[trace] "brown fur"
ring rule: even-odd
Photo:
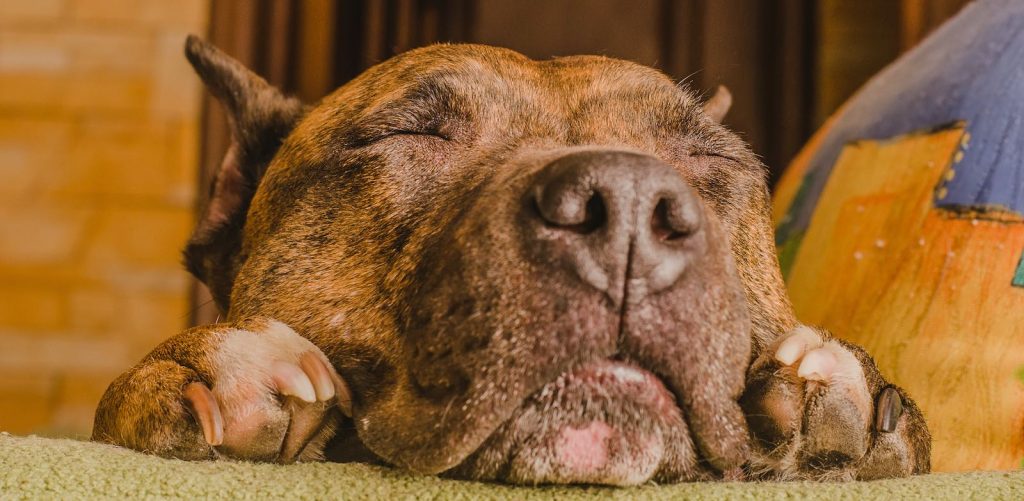
[[[645,436],[665,437],[660,457],[637,456],[660,482],[736,475],[740,466],[770,465],[755,474],[834,478],[840,470],[875,477],[927,471],[927,430],[911,401],[896,433],[866,437],[856,426],[844,428],[852,440],[874,443],[862,460],[829,469],[799,461],[800,434],[791,430],[770,450],[748,443],[747,426],[737,402],[749,379],[766,388],[777,376],[768,368],[769,347],[797,325],[778,269],[771,232],[763,166],[739,138],[705,114],[697,98],[654,70],[620,60],[582,56],[535,62],[509,50],[473,45],[437,45],[405,53],[373,68],[310,108],[286,98],[212,47],[191,38],[186,52],[202,77],[232,113],[236,141],[217,178],[211,204],[186,251],[188,268],[209,285],[230,323],[268,316],[285,323],[323,351],[351,390],[353,419],[335,423],[383,460],[421,472],[521,482],[581,481],[553,466],[543,472],[545,444],[534,444],[550,427],[579,425],[597,416]],[[538,244],[529,221],[534,215],[524,196],[543,168],[557,158],[579,151],[624,151],[670,166],[700,195],[704,225],[685,245],[690,260],[683,280],[628,307],[619,305],[581,283],[551,258],[566,250]],[[207,366],[226,326],[196,328],[172,339],[111,385],[97,413],[94,438],[166,456],[194,459],[216,456],[181,403],[180,389],[193,380],[215,386]],[[666,411],[664,420],[645,418],[627,394],[596,395],[567,384],[566,374],[602,359],[624,360],[655,373],[674,395],[678,409]],[[629,466],[614,465],[586,482],[634,483]],[[851,346],[862,362],[873,396],[886,386],[866,354]],[[304,457],[316,457],[324,447],[316,439]],[[757,408],[758,397],[748,389],[747,408]],[[721,99],[708,112],[723,115]],[[806,403],[809,417],[822,412]],[[827,408],[846,405],[837,397]],[[791,459],[771,462],[772,454]]]

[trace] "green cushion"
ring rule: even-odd
[[[387,468],[358,464],[307,463],[288,466],[234,462],[187,462],[163,459],[111,446],[73,440],[15,436],[0,433],[0,497],[95,499],[100,497],[259,498],[405,499],[410,498],[467,499],[584,499],[724,499],[801,499],[809,497],[836,499],[1024,499],[1024,472],[981,472],[954,474],[936,474],[905,479],[834,484],[795,483],[710,483],[657,486],[651,485],[628,489],[585,487],[518,487],[417,476]]]

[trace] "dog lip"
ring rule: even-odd
[[[504,424],[502,433],[528,433],[531,438],[515,445],[507,452],[505,470],[516,472],[506,480],[530,483],[590,483],[620,485],[633,485],[648,481],[660,469],[669,445],[663,442],[666,428],[682,418],[674,396],[660,378],[652,372],[629,361],[614,359],[595,359],[575,366],[564,372],[526,400],[520,411]],[[564,413],[567,395],[580,396],[583,407],[612,405],[606,412]],[[636,417],[635,410],[626,414],[610,410],[620,405],[637,406],[632,409],[645,409],[651,424],[638,427],[628,416]],[[557,413],[546,415],[540,428],[530,419],[520,421],[520,412],[531,408],[535,411]],[[613,403],[620,398],[629,405]]]
[[[637,368],[627,365],[619,363],[613,365],[600,367],[598,370],[610,373],[615,378],[621,382],[626,383],[643,383],[647,381],[647,375]]]
[[[653,373],[630,362],[616,359],[597,359],[575,367],[565,372],[559,376],[559,380],[565,378],[579,380],[595,380],[600,383],[635,385],[646,385],[651,383],[662,384],[660,379]]]
[[[676,407],[675,394],[663,379],[651,371],[627,361],[616,359],[598,359],[583,364],[563,373],[551,384],[564,386],[577,385],[592,385],[601,387],[610,386],[620,386],[628,388],[633,391],[632,397],[648,404],[659,410],[664,410],[670,407]]]

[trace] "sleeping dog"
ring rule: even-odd
[[[313,106],[289,98],[209,44],[191,36],[185,53],[203,81],[229,112],[234,139],[211,189],[211,199],[184,253],[187,266],[211,291],[227,322],[190,329],[171,338],[111,384],[98,407],[92,438],[167,457],[190,459],[232,458],[283,463],[363,455],[420,473],[519,483],[590,483],[620,485],[717,479],[867,479],[928,472],[930,440],[921,412],[903,391],[885,381],[865,351],[797,321],[785,292],[773,246],[764,168],[742,140],[719,123],[732,100],[724,87],[705,102],[653,69],[621,60],[587,56],[534,61],[510,50],[476,45],[436,45],[407,52],[375,66]]]

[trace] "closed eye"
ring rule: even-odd
[[[738,163],[740,163],[739,160],[730,156],[719,153],[712,151],[706,151],[702,150],[700,151],[696,151],[690,152],[690,157],[713,157],[722,159]]]
[[[450,142],[451,138],[441,132],[433,131],[422,131],[402,129],[394,129],[396,130],[366,131],[355,135],[353,142],[353,146],[359,147],[372,145],[392,138],[411,137],[434,138]]]
[[[404,130],[396,130],[384,134],[377,140],[398,136],[422,136],[433,137],[448,141],[451,138],[437,131],[426,131]]]

